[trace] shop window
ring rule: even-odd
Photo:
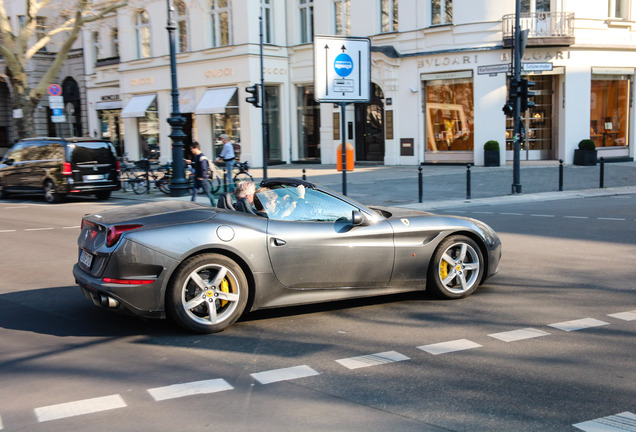
[[[160,156],[159,133],[159,124],[157,104],[156,99],[148,108],[145,114],[145,117],[138,118],[138,126],[141,150],[140,153],[142,157],[151,160],[158,160]]]
[[[118,57],[120,56],[119,45],[119,38],[118,29],[119,28],[115,27],[111,29],[111,57]]]
[[[239,91],[235,91],[225,108],[225,112],[221,113],[212,114],[213,137],[215,141],[214,148],[214,158],[218,157],[222,149],[223,144],[218,137],[222,134],[227,134],[235,144],[240,144],[241,140],[241,136],[238,95]]]
[[[300,43],[311,43],[313,40],[313,0],[299,0],[300,2],[299,6],[300,18]]]
[[[278,86],[265,86],[266,102],[266,122],[268,130],[269,161],[282,161],[280,121],[280,90]]]
[[[211,0],[211,8],[210,12],[211,26],[211,46],[214,47],[227,46],[231,44],[231,18],[230,20],[231,7],[230,0]]]
[[[431,5],[432,21],[432,25],[439,25],[452,24],[452,10],[453,12],[452,4],[452,0],[432,0]]]
[[[427,148],[430,152],[453,151],[474,151],[474,98],[472,78],[458,78],[456,79],[427,81],[425,89],[426,99]]]
[[[261,0],[261,15],[263,18],[263,33],[264,43],[269,44],[273,44],[273,20],[272,7],[271,0]]]
[[[608,11],[608,17],[616,19],[628,19],[628,0],[609,0],[608,5],[609,6]]]
[[[597,147],[620,147],[627,146],[628,123],[630,84],[629,78],[619,75],[611,76],[594,75],[591,82],[590,125],[590,137],[595,143]]]
[[[399,30],[398,23],[398,0],[381,0],[381,32],[385,33],[390,32],[396,32]]]
[[[298,157],[300,160],[313,159],[320,159],[320,104],[316,103],[314,97],[314,86],[298,86],[298,93],[297,115],[298,127]]]

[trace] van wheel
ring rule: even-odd
[[[101,192],[97,192],[95,195],[98,200],[105,200],[109,199],[111,195],[111,191],[99,191]]]
[[[0,199],[4,199],[8,198],[9,194],[6,189],[2,181],[0,179]]]
[[[56,188],[52,181],[51,180],[47,180],[44,185],[44,197],[46,202],[49,203],[57,203],[61,201],[61,195],[56,192]]]

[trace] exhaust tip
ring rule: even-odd
[[[104,295],[100,295],[100,304],[105,307],[111,308],[115,308],[119,306],[119,302],[115,299],[111,297]]]

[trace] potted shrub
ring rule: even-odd
[[[484,165],[488,167],[489,166],[500,166],[500,150],[499,143],[494,140],[488,140],[484,145]]]
[[[578,149],[575,149],[574,160],[574,165],[588,166],[592,166],[596,165],[597,159],[597,153],[596,149],[595,144],[591,139],[582,139],[578,145]]]

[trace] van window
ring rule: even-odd
[[[19,143],[13,146],[5,156],[5,160],[11,160],[15,163],[16,162],[20,162],[22,161],[22,157],[23,145]]]
[[[47,143],[43,142],[34,141],[24,142],[24,148],[22,152],[22,161],[34,161],[41,160],[45,159],[43,154],[46,150],[47,146]]]
[[[94,164],[112,164],[116,163],[116,158],[114,148],[109,142],[78,142],[68,146],[69,159],[72,164],[83,164],[87,165]]]

